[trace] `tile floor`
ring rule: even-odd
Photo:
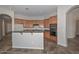
[[[49,41],[45,40],[45,49],[44,50],[32,49],[19,49],[18,47],[18,49],[10,47],[12,46],[12,45],[11,41],[12,43],[11,39],[11,35],[9,34],[10,35],[6,35],[2,41],[0,41],[0,54],[79,54],[79,45],[78,47],[79,43],[79,36],[75,37],[77,38],[72,39],[68,39],[68,47],[66,47],[60,46],[53,42],[47,42]]]

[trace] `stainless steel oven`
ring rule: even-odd
[[[50,24],[50,35],[57,36],[57,24]]]

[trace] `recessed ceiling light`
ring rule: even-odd
[[[25,8],[25,10],[29,10],[29,8]]]

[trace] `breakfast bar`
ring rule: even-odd
[[[14,31],[12,34],[12,47],[15,48],[21,48],[34,49],[44,49],[44,30],[36,30],[28,31],[30,30],[27,30],[23,31]]]

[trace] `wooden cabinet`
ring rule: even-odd
[[[45,19],[44,22],[44,27],[48,28],[49,26],[50,28],[50,24],[57,24],[57,17],[55,16],[50,17],[49,19]]]
[[[33,22],[30,20],[25,20],[24,25],[25,29],[26,28],[32,27]]]
[[[50,35],[50,32],[49,31],[45,31],[44,34],[44,36],[45,40],[55,42],[57,42],[57,37],[55,36]]]
[[[44,24],[43,20],[25,20],[24,23],[24,27],[33,27],[33,24],[38,24],[44,26]]]
[[[24,22],[24,28],[28,27],[28,22],[24,20],[23,24]]]
[[[23,24],[23,20],[21,19],[17,19],[16,17],[15,22],[15,24]]]
[[[44,26],[44,20],[30,20],[20,19],[16,18],[15,20],[15,24],[23,24],[24,26],[24,27],[28,28],[26,27],[30,28],[28,27],[33,27],[33,24],[39,24],[40,27],[41,25]]]
[[[26,20],[27,24],[26,22],[26,28],[32,27],[32,23],[33,24],[31,20]]]
[[[57,42],[57,37],[55,36],[50,36],[50,40],[54,42]]]
[[[49,19],[45,19],[44,22],[44,27],[47,28],[49,27]]]
[[[44,27],[44,20],[33,20],[33,24],[39,24],[40,26],[43,25]]]
[[[44,27],[49,28],[50,28],[50,24],[57,24],[57,17],[55,16],[53,16],[48,19],[44,20]],[[57,42],[57,37],[55,36],[50,35],[50,31],[45,31],[44,34],[44,38],[48,40],[48,41]]]
[[[46,28],[50,28],[50,24],[57,24],[57,17],[55,16],[53,16],[49,18],[44,20],[32,20],[20,19],[16,18],[15,21],[15,23],[22,24],[24,24],[22,25],[26,28],[33,27],[33,24],[39,24],[40,27],[41,25],[45,27]],[[57,37],[53,36],[50,35],[50,31],[45,31],[44,34],[44,38],[49,40],[50,41],[55,41],[56,42],[57,41]]]
[[[57,24],[57,17],[55,16],[53,16],[49,18],[49,24]]]
[[[44,38],[46,39],[50,39],[50,32],[49,31],[45,31],[44,34]]]

